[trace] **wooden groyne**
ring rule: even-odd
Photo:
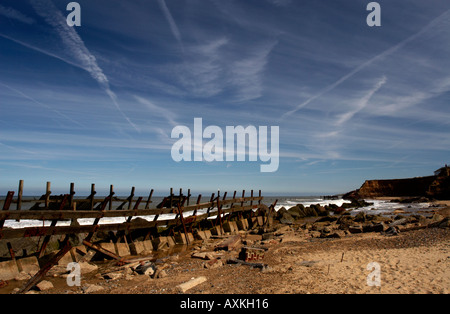
[[[110,194],[102,198],[96,197],[95,184],[91,185],[91,194],[83,199],[75,198],[74,183],[71,184],[69,193],[64,195],[51,195],[51,183],[47,182],[46,193],[37,200],[23,200],[23,181],[20,181],[17,196],[14,191],[9,191],[3,203],[3,207],[0,213],[0,240],[5,240],[17,238],[44,237],[38,253],[41,257],[51,236],[59,236],[79,234],[88,234],[85,240],[90,240],[96,232],[119,232],[125,236],[136,230],[147,230],[146,239],[152,239],[159,236],[162,231],[166,236],[181,233],[185,236],[188,245],[190,241],[187,235],[195,229],[210,229],[218,227],[222,230],[224,221],[229,221],[235,218],[246,218],[266,215],[269,208],[262,203],[263,198],[260,189],[257,196],[252,189],[248,197],[245,190],[238,196],[235,190],[231,198],[227,198],[227,191],[222,195],[213,193],[207,202],[202,202],[202,195],[198,195],[194,201],[189,189],[187,195],[183,195],[182,190],[176,196],[170,188],[170,194],[155,208],[150,208],[154,190],[150,190],[148,196],[135,196],[135,188],[133,187],[130,194],[127,198],[119,198],[114,196],[114,187],[110,186]],[[41,221],[43,225],[39,226],[16,228],[5,228],[4,223],[8,220],[14,220],[19,221],[23,219]],[[103,224],[100,221],[105,218],[124,218],[124,222]],[[93,223],[88,225],[80,225],[75,221],[87,218],[94,219]],[[23,203],[32,203],[28,210],[22,210]],[[160,219],[161,215],[171,214],[172,219]],[[58,221],[73,222],[69,225],[58,225]],[[44,225],[44,221],[52,223]],[[138,217],[143,219],[134,219]]]
[[[81,243],[85,252],[92,250],[108,259],[115,259],[121,264],[128,263],[123,254],[111,250],[111,240],[102,241],[98,234],[113,234],[116,248],[119,244],[126,244],[130,254],[124,255],[139,255],[138,250],[132,251],[132,247],[137,247],[138,241],[150,242],[157,251],[159,245],[170,238],[179,244],[190,244],[195,238],[200,239],[207,234],[220,236],[226,232],[249,229],[252,223],[257,226],[265,226],[269,221],[269,215],[274,209],[276,202],[268,207],[262,203],[263,199],[261,190],[256,194],[252,189],[247,196],[245,189],[240,194],[235,190],[230,198],[227,193],[213,193],[205,203],[201,194],[194,198],[188,190],[185,196],[181,188],[179,194],[173,194],[173,187],[157,206],[152,206],[154,190],[150,190],[147,196],[135,196],[135,187],[131,188],[130,195],[125,198],[115,197],[114,186],[110,185],[110,194],[104,197],[97,197],[94,183],[89,196],[75,198],[75,185],[71,182],[68,194],[52,195],[50,181],[46,186],[46,192],[38,199],[31,200],[24,197],[24,183],[21,179],[17,192],[9,191],[0,205],[0,245],[6,244],[12,261],[16,262],[15,252],[18,250],[10,244],[20,238],[32,238],[37,243],[35,251],[24,253],[23,257],[39,258],[39,270],[22,291],[26,291],[43,278],[47,272],[69,252],[73,253],[73,248]],[[33,226],[21,226],[14,228],[5,227],[5,221],[34,221]],[[57,248],[52,251],[47,248],[52,239],[58,243]],[[80,219],[90,219],[91,223],[79,224]],[[101,222],[107,218],[114,218],[113,222]],[[49,256],[51,260],[45,259],[40,259],[45,256]],[[241,222],[239,229],[237,226],[237,221]]]

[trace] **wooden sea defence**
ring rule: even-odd
[[[235,234],[239,231],[259,226],[266,227],[276,202],[268,207],[262,203],[263,197],[260,189],[256,196],[252,189],[248,197],[244,189],[241,194],[234,190],[233,197],[227,197],[228,193],[213,193],[206,202],[202,200],[202,194],[193,199],[190,188],[185,196],[181,188],[176,195],[172,187],[168,196],[163,198],[157,206],[152,206],[154,190],[150,190],[148,195],[136,196],[134,186],[127,198],[116,197],[112,184],[106,197],[96,197],[95,183],[91,185],[90,196],[75,198],[75,184],[71,182],[68,194],[52,195],[50,181],[46,185],[46,192],[38,199],[31,200],[24,196],[24,181],[20,180],[17,193],[10,190],[0,202],[0,246],[6,246],[11,258],[6,261],[4,256],[0,258],[0,283],[4,283],[27,268],[39,269],[19,293],[26,292],[43,278],[49,270],[66,256],[73,261],[81,261],[94,254],[115,260],[120,264],[135,263],[141,253],[157,251],[177,244],[188,245],[197,240],[204,240],[214,235],[219,237],[226,234]],[[31,252],[13,245],[31,238],[37,244]],[[12,228],[5,226],[5,222],[12,221],[20,222],[27,219],[27,224]],[[23,249],[21,259],[16,258],[16,253]],[[52,239],[53,246],[49,248]],[[35,222],[30,226],[29,221]],[[82,224],[78,220],[84,220]]]
[[[36,253],[39,257],[43,257],[51,236],[60,236],[61,240],[66,236],[83,236],[83,244],[90,249],[97,249],[92,240],[95,234],[102,233],[114,232],[119,240],[129,243],[133,242],[133,231],[148,240],[152,240],[164,236],[171,236],[181,239],[181,243],[188,244],[193,240],[192,234],[198,234],[204,230],[217,234],[225,233],[225,229],[230,230],[230,222],[244,219],[256,221],[259,215],[259,222],[265,223],[269,208],[262,203],[263,198],[260,189],[255,197],[253,189],[248,197],[245,190],[239,196],[235,190],[233,196],[229,198],[226,191],[222,196],[219,192],[213,193],[205,203],[202,199],[202,195],[198,195],[194,200],[189,189],[185,196],[181,188],[177,196],[171,188],[168,196],[155,208],[151,208],[153,194],[154,190],[150,190],[148,195],[137,197],[133,186],[129,196],[125,198],[115,197],[114,186],[111,185],[109,195],[102,197],[96,197],[95,183],[91,185],[91,194],[84,198],[74,198],[75,192],[75,184],[70,184],[69,194],[59,195],[51,195],[51,183],[47,181],[46,192],[37,200],[24,200],[23,195],[24,182],[20,180],[17,194],[10,190],[0,205],[0,240],[3,242],[11,239],[39,237],[39,246]],[[5,228],[4,223],[8,220],[30,220],[42,222],[31,227],[11,228]],[[124,218],[123,222],[102,223],[103,218]],[[91,224],[78,224],[79,219],[94,219]],[[30,203],[27,210],[21,209],[26,202]],[[161,219],[162,215],[168,215],[172,218]],[[65,225],[57,225],[61,221],[65,221]],[[250,225],[247,221],[243,226]],[[238,223],[234,223],[235,229]],[[13,247],[11,253],[15,252]]]

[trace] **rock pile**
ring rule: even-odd
[[[429,218],[422,215],[418,215],[404,216],[398,215],[393,218],[380,215],[370,215],[363,212],[353,215],[349,211],[342,214],[335,214],[339,211],[333,206],[329,206],[323,207],[319,205],[313,205],[309,207],[305,207],[302,205],[297,205],[286,210],[284,207],[279,210],[276,218],[281,224],[292,225],[297,225],[313,238],[341,238],[349,234],[373,232],[379,232],[388,235],[395,235],[400,232],[405,231],[437,227],[444,228],[448,228],[450,224],[448,217],[436,214]],[[304,220],[303,218],[313,217],[314,219]],[[334,214],[330,213],[332,210]]]

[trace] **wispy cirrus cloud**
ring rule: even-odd
[[[136,95],[134,95],[134,97],[139,103],[144,105],[151,111],[152,115],[157,116],[159,116],[167,120],[168,123],[173,127],[177,126],[178,124],[175,120],[176,116],[173,112],[169,110],[162,107],[158,106],[152,102],[147,99],[144,98]]]
[[[437,27],[446,27],[446,23],[450,16],[450,10],[448,10],[443,13],[434,19],[428,24],[418,32],[410,36],[402,41],[363,63],[348,73],[332,84],[328,86],[319,92],[302,103],[298,105],[293,109],[283,114],[281,118],[284,119],[300,110],[329,92],[335,89],[352,77],[356,74],[360,72],[374,63],[383,59],[393,54],[402,48],[409,43],[415,40],[420,36],[424,34]]]
[[[85,128],[86,126],[73,119],[67,115],[62,113],[58,110],[48,105],[43,103],[28,95],[19,90],[1,82],[0,81],[0,85],[1,85],[14,92],[26,99],[27,99],[40,106],[54,113],[60,117],[66,119],[66,120],[71,122],[76,125],[81,126],[79,127]]]
[[[159,5],[165,17],[169,24],[172,33],[175,38],[183,51],[184,51],[183,42],[182,44],[181,34],[177,25],[165,1],[166,0],[158,0]]]
[[[66,55],[62,56],[57,53],[11,37],[0,33],[0,35],[5,38],[11,40],[28,48],[58,59],[74,66],[81,68],[89,73],[92,77],[109,97],[119,112],[128,123],[137,131],[140,131],[137,127],[125,114],[118,103],[116,94],[111,90],[108,79],[99,66],[95,57],[87,48],[82,40],[73,27],[68,26],[65,18],[60,11],[56,8],[51,0],[32,0],[31,2],[35,10],[58,34],[63,44]]]
[[[33,18],[29,17],[22,13],[14,9],[9,7],[5,7],[2,5],[0,5],[0,15],[12,19],[22,22],[22,23],[31,24],[35,23],[35,21]]]
[[[387,81],[387,80],[386,76],[384,76],[379,80],[378,80],[374,87],[365,94],[360,100],[355,103],[352,109],[345,113],[339,115],[337,121],[336,119],[336,124],[337,126],[341,126],[346,123],[353,118],[356,114],[364,109],[368,104],[370,100],[376,92],[380,90],[382,87]]]

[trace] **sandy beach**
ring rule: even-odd
[[[214,251],[215,246],[231,235],[218,239],[211,239],[186,247],[179,247],[170,252],[160,252],[155,264],[159,272],[163,274],[153,278],[146,275],[137,275],[127,266],[118,266],[112,261],[96,263],[98,270],[82,276],[81,286],[68,287],[63,266],[56,266],[44,279],[53,283],[54,288],[42,292],[32,291],[30,293],[56,294],[87,293],[112,294],[173,294],[180,293],[176,286],[192,279],[204,276],[207,281],[190,289],[185,293],[194,294],[402,294],[448,294],[450,287],[450,229],[437,227],[401,232],[393,237],[376,232],[349,234],[341,238],[316,238],[299,223],[289,226],[277,224],[269,237],[253,232],[240,232],[241,242],[231,251]],[[228,260],[237,258],[242,246],[262,247],[266,249],[264,259],[257,262],[265,264],[263,269],[239,264],[227,264]],[[11,281],[9,285],[0,290],[1,293],[12,293],[13,289],[21,286],[24,281]],[[216,267],[206,267],[211,261],[193,257],[197,253],[208,253]],[[448,213],[448,209],[439,209],[440,214]]]

